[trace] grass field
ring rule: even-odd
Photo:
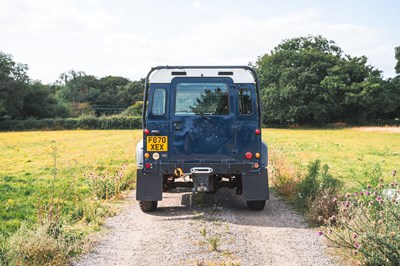
[[[116,171],[125,163],[133,172],[135,167],[134,153],[136,144],[141,136],[141,130],[81,131],[57,131],[0,133],[0,230],[7,233],[19,227],[21,221],[36,219],[35,203],[38,197],[47,193],[51,185],[53,164],[53,148],[57,146],[57,186],[68,186],[72,179],[76,179],[80,193],[87,193],[87,186],[84,176],[92,172],[96,174],[112,173]],[[339,178],[352,187],[357,180],[365,182],[371,172],[381,170],[384,176],[390,176],[394,169],[398,169],[400,162],[400,134],[385,132],[366,132],[349,129],[323,130],[316,129],[264,129],[263,138],[269,147],[271,156],[281,156],[290,164],[303,169],[311,161],[318,159],[330,166],[330,171],[335,177]]]
[[[17,229],[23,221],[29,220],[34,222],[37,218],[35,205],[40,197],[46,197],[51,189],[54,164],[53,156],[54,148],[56,148],[57,162],[57,174],[56,187],[68,187],[75,179],[78,192],[82,194],[88,193],[88,187],[85,176],[91,173],[102,175],[107,172],[111,174],[120,169],[125,163],[130,170],[134,172],[135,164],[134,154],[136,145],[139,139],[139,131],[118,130],[120,131],[57,131],[0,133],[0,233],[9,233]]]
[[[359,182],[366,182],[371,175],[382,173],[382,177],[392,178],[391,176],[394,170],[399,170],[400,162],[400,134],[396,133],[375,131],[373,132],[350,129],[329,129],[325,130],[317,129],[267,129],[263,131],[263,139],[268,144],[270,155],[283,157],[290,164],[303,170],[309,162],[319,159],[322,164],[328,164],[331,172],[335,177],[344,181],[347,187],[357,187]]]

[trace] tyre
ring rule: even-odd
[[[247,207],[251,210],[255,210],[260,211],[264,209],[266,201],[264,200],[258,200],[256,201],[247,201]]]
[[[140,209],[144,212],[152,212],[156,210],[157,209],[158,201],[140,201],[139,203]]]

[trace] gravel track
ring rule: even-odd
[[[323,238],[317,236],[315,229],[308,228],[303,218],[294,211],[285,203],[273,196],[266,204],[264,211],[259,212],[248,210],[241,198],[235,195],[233,190],[223,189],[214,195],[194,196],[190,193],[174,193],[165,194],[156,212],[146,214],[141,211],[136,203],[128,207],[120,214],[107,220],[106,226],[111,230],[95,245],[93,251],[83,256],[73,265],[144,265],[148,266],[155,265],[335,265],[334,260],[325,253],[325,242]],[[134,192],[128,199],[134,202]],[[212,243],[215,243],[216,250],[212,252]]]

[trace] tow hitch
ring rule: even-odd
[[[190,169],[191,176],[193,179],[193,186],[194,184],[193,191],[196,192],[205,192],[210,191],[210,178],[209,174],[213,172],[213,169],[209,167],[196,167]]]

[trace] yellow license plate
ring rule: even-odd
[[[166,136],[147,136],[147,151],[155,151],[164,152],[168,151],[168,137]]]

